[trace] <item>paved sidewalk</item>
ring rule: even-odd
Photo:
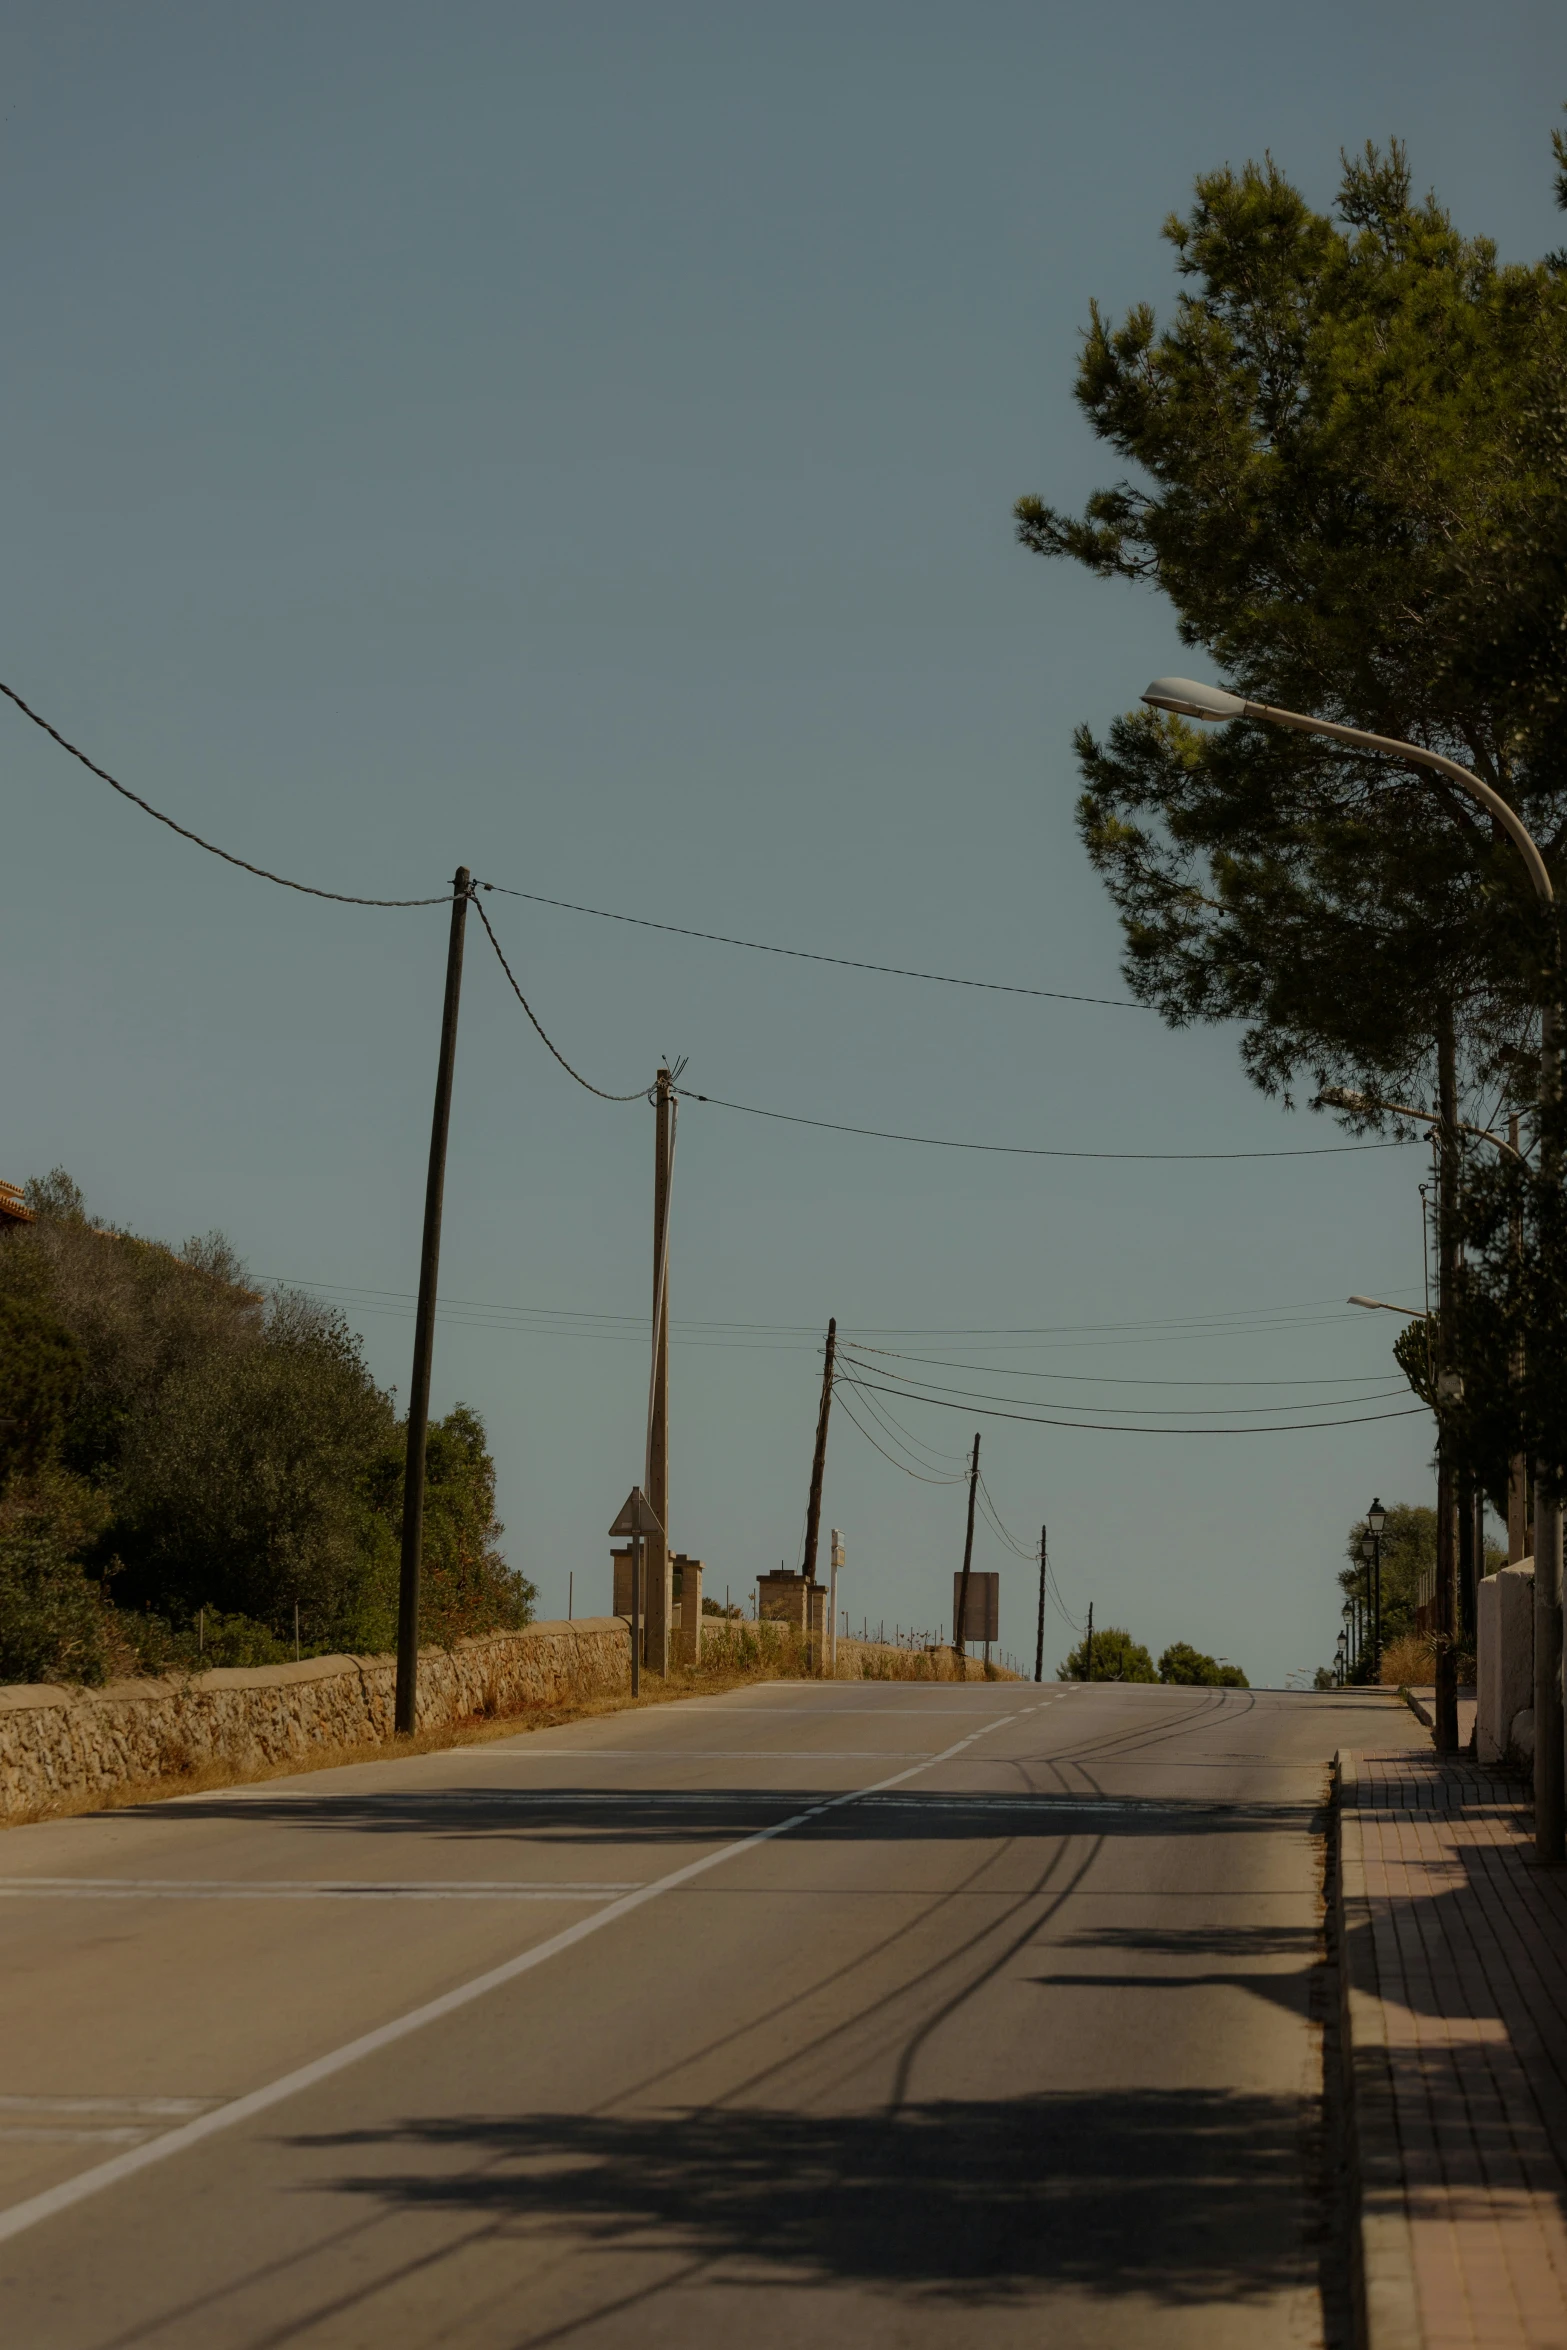
[[[1460,1686],[1458,1693],[1458,1745],[1461,1753],[1468,1749],[1475,1730],[1477,1709],[1477,1692],[1473,1686]],[[1410,1685],[1408,1695],[1419,1718],[1429,1727],[1434,1727],[1435,1690],[1433,1684]]]
[[[1374,2350],[1567,2350],[1567,1874],[1535,1868],[1526,1790],[1473,1765],[1402,1750],[1341,1755],[1338,1903],[1350,2126],[1356,2159],[1365,2342]]]

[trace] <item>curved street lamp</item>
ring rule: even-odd
[[[1257,702],[1204,683],[1178,678],[1154,680],[1140,698],[1151,707],[1213,724],[1243,718],[1325,738],[1354,749],[1377,752],[1438,774],[1480,806],[1518,850],[1539,903],[1554,909],[1555,893],[1540,848],[1503,795],[1461,764],[1423,746]],[[1560,1495],[1539,1490],[1535,1512],[1534,1657],[1535,1736],[1534,1781],[1537,1856],[1544,1863],[1564,1860],[1564,1741],[1562,1675],[1562,1511]],[[1553,999],[1540,1005],[1540,1102],[1547,1110],[1558,1098],[1561,1058],[1559,1005]]]

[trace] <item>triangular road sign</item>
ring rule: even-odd
[[[632,1536],[664,1532],[640,1486],[633,1488],[616,1519],[609,1530],[611,1536]]]

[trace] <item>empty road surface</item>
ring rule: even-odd
[[[1411,1716],[1373,1693],[1315,1696],[1150,1687],[782,1683],[546,1732],[0,1835],[0,2335],[9,2350],[358,2350],[890,2346],[1271,2345],[1334,2339],[1334,2291],[1323,2304],[1321,1827],[1334,1748],[1422,1742]]]

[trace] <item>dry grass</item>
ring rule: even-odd
[[[646,1674],[639,1697],[622,1693],[443,1725],[383,1741],[320,1747],[267,1765],[212,1761],[70,1797],[0,1817],[0,1828],[149,1805],[178,1796],[479,1745],[621,1712],[649,1709],[767,1681],[809,1677],[803,1644],[789,1633],[759,1641],[753,1631],[727,1642],[710,1627],[703,1638],[710,1654],[700,1667],[676,1667],[666,1679]],[[957,1679],[950,1651],[938,1652],[946,1671],[938,1670],[924,1653],[839,1641],[839,1679]],[[991,1666],[989,1678],[1017,1678]],[[970,1680],[981,1678],[984,1670],[971,1662]]]
[[[1388,1687],[1418,1687],[1430,1684],[1435,1680],[1435,1656],[1429,1641],[1421,1634],[1407,1634],[1384,1646],[1381,1661],[1381,1684]]]

